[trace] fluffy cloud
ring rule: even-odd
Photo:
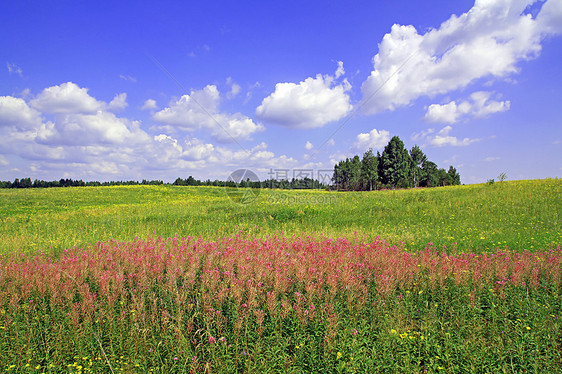
[[[154,149],[155,153],[159,154],[158,161],[159,163],[170,164],[170,162],[181,162],[182,160],[193,161],[204,161],[214,154],[215,148],[212,144],[205,143],[195,138],[191,139],[186,139],[182,144],[176,139],[163,133],[154,137]]]
[[[445,93],[464,87],[480,78],[487,77],[504,77],[518,71],[517,65],[520,61],[535,58],[540,52],[542,39],[549,34],[561,31],[562,15],[560,1],[549,0],[544,6],[535,19],[524,10],[535,1],[519,1],[501,0],[497,1],[477,0],[471,10],[459,16],[453,15],[437,29],[433,29],[421,35],[413,26],[393,25],[390,33],[386,34],[379,45],[379,53],[373,57],[374,69],[361,88],[363,95],[363,108],[365,112],[371,114],[407,105],[420,96],[432,96]]]
[[[437,104],[431,104],[428,108],[424,119],[429,122],[439,123],[450,124],[456,123],[460,115],[466,112],[462,106],[457,106],[456,102],[453,101],[443,105]]]
[[[490,114],[506,111],[510,109],[510,101],[502,101],[490,100],[491,92],[479,91],[470,95],[470,100],[464,101],[458,104],[454,101],[442,105],[438,104],[433,104],[429,106],[425,115],[424,119],[429,122],[449,124],[455,124],[462,116],[484,117]]]
[[[34,99],[28,102],[23,99],[9,96],[0,97],[0,137],[11,140],[0,144],[0,153],[13,154],[29,160],[39,160],[43,162],[79,162],[86,159],[92,162],[101,158],[110,158],[114,160],[130,160],[131,148],[140,146],[149,142],[151,137],[139,127],[141,123],[118,117],[104,109],[121,109],[126,106],[126,94],[118,94],[109,104],[97,100],[89,95],[86,90],[71,82],[60,85],[46,88]],[[45,122],[42,117],[45,114],[52,115],[53,119]]]
[[[155,100],[151,99],[147,99],[141,108],[141,110],[150,110],[157,109],[157,104]]]
[[[140,122],[127,119],[107,110],[122,106],[114,103],[126,103],[125,94],[116,95],[112,105],[84,94],[85,90],[70,82],[52,89],[47,89],[37,96],[32,107],[30,101],[10,96],[0,97],[0,139],[10,139],[0,143],[0,167],[5,168],[18,164],[19,169],[10,168],[10,172],[24,173],[33,177],[48,179],[64,177],[104,180],[115,179],[141,179],[147,176],[169,180],[188,173],[200,178],[226,177],[234,170],[241,167],[251,168],[263,174],[271,169],[296,167],[298,163],[293,158],[283,155],[279,156],[268,149],[264,142],[248,150],[232,150],[223,146],[219,146],[191,137],[173,136],[163,133],[151,135],[142,129]],[[206,105],[229,133],[238,138],[254,131],[257,125],[241,114],[225,114],[218,111],[218,91],[209,85],[206,92],[201,91],[193,93],[199,103]],[[207,122],[202,128],[211,131],[218,140],[225,136],[220,127],[214,127]],[[62,105],[77,102],[95,103],[96,111],[86,110],[84,105]],[[82,100],[77,100],[70,95],[58,95],[59,88],[68,89]],[[170,111],[177,108],[173,107],[166,113],[183,125]],[[50,112],[40,113],[39,108],[47,108]],[[47,115],[53,120],[45,121],[43,115]],[[183,97],[177,102],[188,101],[188,97]],[[4,155],[10,155],[10,164]],[[180,104],[179,109],[187,109]],[[77,109],[73,113],[71,107]]]
[[[130,121],[124,118],[119,118],[114,113],[100,111],[95,114],[71,114],[58,116],[54,121],[42,126],[37,135],[37,141],[41,143],[48,144],[80,145],[99,144],[113,144],[136,143],[146,141],[148,136],[145,132],[140,129],[140,123],[135,121]]]
[[[370,148],[375,149],[382,149],[389,142],[390,138],[390,133],[385,130],[377,131],[375,128],[368,133],[361,133],[357,135],[356,141],[354,144],[354,148],[360,151],[365,151]]]
[[[481,141],[479,139],[475,139],[465,138],[461,140],[453,136],[448,135],[453,128],[450,126],[446,126],[438,132],[435,136],[429,136],[428,139],[430,144],[437,147],[440,147],[448,145],[453,146],[467,146],[475,142]]]
[[[308,150],[312,150],[314,148],[313,144],[309,141],[307,141],[305,145],[305,149]]]
[[[39,112],[29,107],[27,103],[22,99],[9,96],[0,96],[0,127],[15,127],[23,129],[35,128],[41,124],[41,116]]]
[[[241,91],[241,86],[235,82],[233,81],[231,77],[228,77],[226,81],[227,85],[231,85],[231,90],[226,94],[228,100],[235,98]]]
[[[127,100],[126,102],[127,97],[127,93],[122,93],[117,95],[116,95],[113,100],[109,103],[108,108],[110,110],[120,110],[125,109],[128,105]]]
[[[73,82],[69,82],[59,85],[46,88],[34,99],[30,103],[32,107],[44,113],[49,113],[60,114],[71,113],[92,114],[104,108],[105,104],[89,95],[87,88],[81,88]]]
[[[192,91],[190,95],[184,95],[178,100],[170,104],[170,106],[154,114],[152,118],[162,124],[186,131],[191,131],[203,128],[209,130],[214,138],[220,141],[229,142],[236,140],[242,140],[249,139],[252,134],[264,130],[262,125],[239,113],[230,114],[219,112],[220,94],[215,85],[208,85],[202,90]]]
[[[341,119],[351,111],[352,107],[348,93],[351,87],[347,80],[336,82],[344,73],[343,64],[338,61],[338,68],[335,73],[335,77],[327,75],[323,76],[319,74],[314,78],[310,77],[299,83],[276,83],[275,91],[263,100],[261,104],[256,110],[256,114],[265,121],[286,127],[307,129],[321,127],[328,123]]]

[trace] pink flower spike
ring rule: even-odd
[[[222,337],[218,339],[220,340],[218,341],[222,342],[226,342],[226,338],[224,337]]]
[[[216,342],[216,338],[212,336],[209,336],[208,340],[210,344],[215,344]]]

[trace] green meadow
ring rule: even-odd
[[[562,180],[547,179],[425,189],[364,192],[257,190],[168,186],[135,186],[0,190],[0,371],[10,373],[459,373],[562,373],[562,279]]]
[[[261,238],[276,234],[307,236],[314,232],[335,238],[344,236],[369,240],[378,236],[407,250],[421,250],[429,243],[452,252],[482,252],[507,247],[518,250],[552,249],[561,244],[562,180],[548,179],[422,189],[366,192],[332,192],[317,190],[259,190],[256,198],[244,204],[240,203],[239,191],[215,187],[135,186],[0,190],[0,253],[19,251],[30,253],[38,250],[56,254],[67,248],[109,240],[128,241],[154,234],[166,237],[200,236],[212,240],[234,235],[241,230],[246,234]]]

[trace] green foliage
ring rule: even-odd
[[[389,142],[382,152],[379,168],[382,182],[394,188],[399,187],[405,188],[409,187],[409,174],[410,176],[412,162],[408,152],[404,146],[404,144],[398,136],[394,136]]]
[[[460,176],[454,167],[450,166],[448,173],[443,169],[438,169],[436,164],[428,160],[426,156],[416,144],[409,153],[398,136],[394,136],[384,149],[382,155],[377,152],[376,157],[371,149],[364,153],[363,157],[360,161],[358,155],[339,162],[334,166],[334,173],[332,179],[335,188],[339,190],[356,190],[371,191],[380,187],[392,188],[431,187],[453,185],[460,185]]]
[[[334,183],[338,189],[351,190],[359,190],[361,185],[362,167],[362,163],[357,154],[351,159],[348,158],[344,161],[340,161],[335,167],[334,171],[334,175],[332,179]]]
[[[449,184],[452,185],[460,185],[461,183],[460,176],[457,171],[453,166],[450,166],[448,172],[447,171],[449,178]]]
[[[427,156],[424,154],[419,146],[415,145],[410,151],[410,155],[412,162],[412,170],[411,174],[413,179],[412,184],[413,187],[418,187],[423,177],[423,171],[422,166],[427,160]]]
[[[379,160],[373,153],[372,149],[369,149],[363,156],[361,163],[361,175],[362,189],[371,191],[376,188],[377,184],[379,181],[378,168],[378,164]]]
[[[436,164],[430,161],[426,160],[422,166],[422,178],[420,182],[420,186],[425,187],[434,187],[439,186],[439,170]]]

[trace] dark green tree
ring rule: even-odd
[[[179,186],[185,186],[186,184],[185,180],[181,179],[183,178],[178,177],[174,182],[173,184]]]
[[[445,170],[444,168],[440,168],[439,170],[438,168],[438,185],[441,186],[445,186],[450,185],[449,175]]]
[[[185,185],[190,186],[194,186],[199,184],[197,180],[192,176],[191,175],[186,179],[185,184]]]
[[[460,175],[455,168],[451,165],[449,168],[448,173],[451,186],[452,185],[460,185],[461,183],[460,179]]]
[[[349,189],[354,190],[359,190],[361,187],[361,170],[362,166],[361,161],[358,155],[356,155],[350,160],[349,181]]]
[[[349,174],[348,169],[349,160],[348,159],[338,162],[334,167],[334,172],[332,180],[335,185],[337,189],[346,189]]]
[[[412,162],[411,174],[412,178],[412,187],[418,187],[423,177],[423,172],[422,168],[423,164],[427,161],[427,156],[423,152],[419,146],[415,145],[410,151],[410,155]]]
[[[387,145],[383,151],[379,165],[380,175],[383,183],[392,187],[410,187],[409,177],[412,163],[411,158],[402,141],[398,136],[394,136]]]
[[[378,158],[373,153],[372,149],[369,149],[363,156],[361,163],[361,178],[363,189],[373,190],[373,186],[376,190],[377,183],[379,179],[378,172]]]
[[[425,187],[436,187],[439,183],[439,179],[438,168],[436,164],[430,161],[426,160],[422,166],[422,178],[420,182],[420,186]]]

